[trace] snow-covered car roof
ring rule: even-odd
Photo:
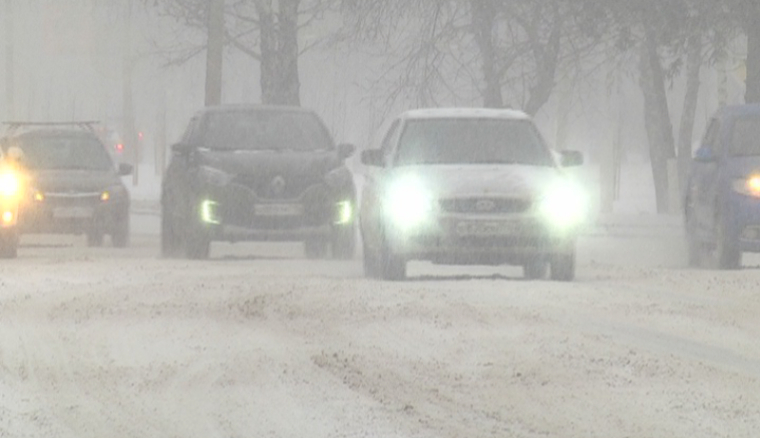
[[[403,113],[402,118],[409,119],[424,119],[447,118],[486,118],[499,119],[522,120],[529,120],[530,116],[520,110],[507,109],[469,108],[429,108],[412,110]]]

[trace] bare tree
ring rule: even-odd
[[[313,46],[315,42],[299,46],[299,33],[304,29],[318,22],[335,7],[336,0],[224,0],[224,44],[245,54],[260,62],[260,81],[263,103],[270,104],[300,105],[300,86],[298,66],[299,56]],[[207,0],[155,0],[155,6],[162,15],[170,17],[185,28],[201,33],[206,31],[208,20]],[[172,64],[181,64],[206,50],[206,41],[198,41],[193,44],[183,41],[175,47],[170,47],[174,55],[168,62]]]

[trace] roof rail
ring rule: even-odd
[[[94,125],[100,124],[99,121],[86,120],[84,121],[70,121],[48,122],[17,121],[6,121],[1,124],[7,127],[7,135],[12,135],[17,129],[32,127],[49,127],[72,126],[93,132],[95,131]]]

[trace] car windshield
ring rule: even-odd
[[[400,165],[435,164],[518,164],[540,166],[553,166],[554,162],[548,149],[530,121],[522,120],[491,119],[434,119],[409,121],[401,137],[396,163]]]
[[[98,139],[84,135],[31,135],[22,137],[16,144],[24,153],[23,163],[30,169],[61,169],[106,171],[114,168],[110,157],[102,144]]]
[[[748,116],[737,119],[733,130],[732,147],[732,154],[738,156],[760,156],[760,116]]]
[[[332,143],[324,127],[317,117],[309,113],[265,111],[239,111],[237,112],[222,112],[209,114],[206,119],[203,137],[203,143],[205,147],[218,150],[289,150],[306,151],[325,150],[331,148]]]

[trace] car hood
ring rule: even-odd
[[[201,164],[224,172],[230,175],[234,181],[247,186],[259,192],[264,191],[275,179],[280,178],[285,182],[288,192],[295,194],[310,186],[324,181],[328,174],[343,165],[343,161],[339,159],[335,153],[331,151],[300,152],[296,151],[244,151],[234,152],[204,151],[201,156]]]
[[[752,175],[760,174],[760,156],[743,156],[741,157],[733,157],[729,158],[730,177],[735,178],[743,178]]]
[[[561,180],[563,174],[558,168],[520,165],[426,165],[402,167],[395,169],[390,176],[389,182],[410,179],[414,179],[431,191],[440,199],[485,196],[491,197],[534,198],[551,186]]]
[[[66,170],[43,170],[31,172],[31,183],[34,188],[46,192],[97,192],[114,185],[120,184],[121,182],[114,172],[102,171]]]

